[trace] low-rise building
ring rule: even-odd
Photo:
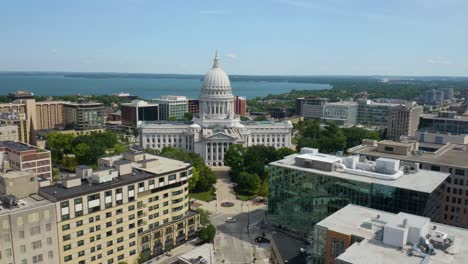
[[[52,174],[51,155],[49,151],[30,145],[23,143],[11,141],[0,141],[0,169],[6,170],[13,169],[18,171],[31,172],[35,174],[38,182],[41,186],[49,184],[52,179]]]
[[[398,159],[389,159],[383,158],[371,161],[359,156],[342,157],[318,153],[317,149],[302,148],[299,154],[291,155],[269,164],[270,175],[268,180],[269,188],[268,221],[277,226],[284,226],[307,237],[311,236],[314,225],[336,211],[351,203],[395,213],[399,211],[431,217],[440,213],[441,188],[444,188],[443,183],[450,174],[435,171],[419,169],[418,163],[403,162]]]
[[[303,100],[296,101],[296,112],[300,106],[300,109],[298,115],[305,117],[303,118],[320,119],[323,117],[324,106],[330,101],[326,98],[303,98]]]
[[[90,168],[81,166],[77,168],[75,177],[62,179],[62,183],[41,188],[39,194],[54,202],[57,214],[60,261],[66,263],[117,263],[124,260],[130,263],[136,261],[138,254],[143,251],[149,251],[151,255],[159,255],[195,237],[199,224],[199,215],[189,209],[188,181],[192,176],[192,165],[183,162],[136,151],[130,151],[121,155],[102,158],[98,160],[98,169],[94,170]]]
[[[468,116],[458,116],[455,111],[443,111],[433,114],[426,114],[422,115],[419,126],[419,130],[424,131],[444,133],[459,134],[468,134]]]
[[[321,119],[324,122],[333,122],[340,126],[348,127],[349,126],[353,126],[357,124],[357,120],[358,110],[359,106],[357,102],[348,101],[339,102],[329,103],[325,104],[323,108],[323,115]]]
[[[194,114],[199,113],[199,108],[200,108],[199,104],[199,100],[197,99],[189,99],[188,102],[188,112],[192,113]]]
[[[423,170],[442,172],[451,174],[445,181],[441,190],[442,197],[441,198],[442,203],[440,213],[432,218],[435,221],[466,228],[468,227],[468,182],[466,178],[468,175],[468,145],[452,143],[448,143],[443,145],[438,144],[417,142],[416,140],[399,142],[387,140],[380,141],[370,140],[364,140],[361,145],[348,149],[348,153],[364,156],[368,159],[373,160],[383,157],[384,158],[397,159],[418,164],[419,168]]]
[[[25,143],[29,143],[30,141],[30,131],[26,129],[28,128],[27,123],[26,116],[24,113],[10,112],[0,113],[0,124],[8,126],[8,125],[15,126],[17,127],[18,133],[18,137],[17,141]]]
[[[188,99],[184,96],[180,96],[169,95],[165,96],[161,96],[160,98],[148,100],[151,102],[159,105],[159,120],[169,120],[173,119],[178,120],[183,120],[185,112],[188,112]]]
[[[140,100],[135,100],[130,103],[121,103],[121,117],[122,125],[136,127],[140,121],[155,121],[159,120],[159,104],[150,104],[147,102]]]
[[[336,264],[399,263],[412,264],[429,263],[440,264],[447,263],[460,264],[468,262],[468,249],[465,245],[468,240],[468,230],[432,222],[430,218],[404,213],[391,213],[350,204],[316,224],[314,234],[314,248],[313,252],[314,263]]]

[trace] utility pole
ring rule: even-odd
[[[249,236],[250,234],[250,214],[249,207],[247,204],[248,216],[248,220],[247,229]]]

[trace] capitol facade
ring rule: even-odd
[[[144,122],[139,124],[140,136],[140,144],[142,148],[161,149],[167,146],[173,147],[200,154],[208,166],[223,166],[225,153],[232,144],[239,144],[246,147],[254,145],[263,145],[278,148],[291,146],[292,123],[288,121],[277,122],[273,121],[251,121],[241,122],[240,118],[234,114],[234,99],[229,78],[225,71],[219,67],[219,59],[216,53],[213,66],[204,77],[199,101],[200,109],[198,115],[194,117],[191,123],[177,122],[152,123]]]

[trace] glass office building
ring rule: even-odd
[[[344,162],[337,157],[333,156],[318,154],[319,158],[332,157],[332,161],[315,160],[315,155],[307,154],[309,159],[308,164],[299,164],[296,159],[305,156],[298,154],[270,164],[268,218],[268,222],[278,226],[283,226],[306,235],[311,235],[314,225],[323,219],[349,204],[354,204],[394,213],[403,212],[419,215],[429,216],[437,213],[440,207],[437,202],[440,198],[438,190],[447,176],[443,173],[428,171],[416,171],[411,174],[394,172],[401,177],[394,179],[384,179],[377,173],[362,169],[357,165],[358,169],[342,169]],[[370,161],[362,162],[362,167],[372,163]],[[313,163],[331,166],[314,166]]]

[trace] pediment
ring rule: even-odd
[[[207,135],[206,134],[205,139],[210,140],[237,140],[238,138],[234,136],[223,133],[221,132],[216,133],[211,135]]]

